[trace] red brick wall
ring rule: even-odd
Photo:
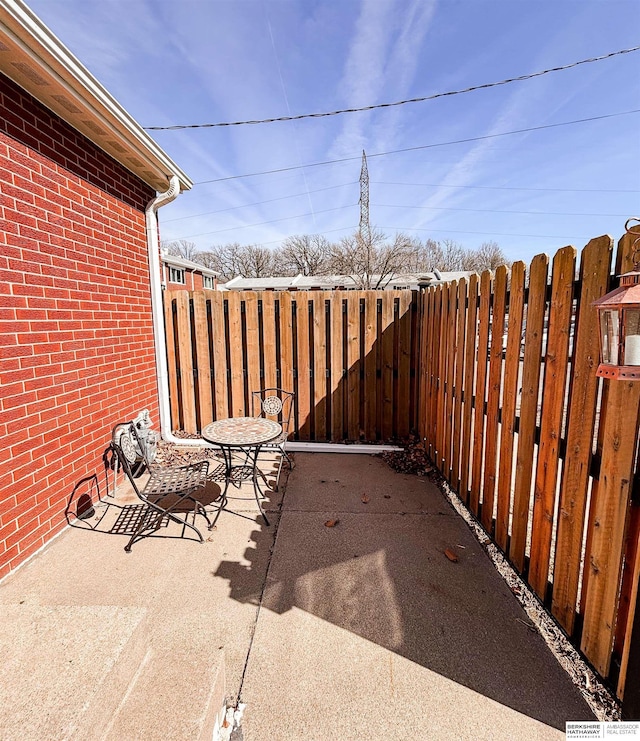
[[[0,440],[0,577],[12,570],[66,524],[65,508],[77,482],[97,472],[103,495],[105,478],[102,458],[114,422],[132,418],[141,408],[149,408],[157,427],[158,414],[144,210],[154,191],[0,74]]]

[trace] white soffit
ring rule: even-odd
[[[21,0],[0,0],[0,70],[8,77],[129,170],[157,191],[166,191],[172,174],[178,175],[182,191],[190,189],[193,183],[186,175],[77,59]]]

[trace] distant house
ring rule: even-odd
[[[191,181],[21,0],[1,0],[0,5],[0,329],[0,577],[14,569],[66,525],[65,511],[73,493],[98,484],[104,494],[105,472],[102,456],[110,441],[112,425],[148,409],[156,422],[160,409],[157,369],[164,347],[157,339],[162,316],[157,210],[191,187]]]
[[[245,278],[239,276],[217,286],[221,290],[246,291],[310,291],[353,290],[357,289],[357,278],[347,275],[315,276],[304,276],[300,274],[293,277]],[[400,274],[393,274],[385,278],[382,289],[393,290],[414,290],[463,278],[468,279],[472,273],[465,271],[450,272],[435,270],[430,273]],[[374,276],[374,281],[380,276]]]
[[[216,289],[218,273],[198,263],[162,252],[161,256],[162,270],[162,286],[171,290],[183,289],[191,291],[205,289]]]

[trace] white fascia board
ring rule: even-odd
[[[2,44],[0,51],[0,70],[20,86],[147,184],[159,191],[166,190],[172,175],[178,176],[182,190],[190,189],[194,183],[186,175],[36,15],[20,0],[0,0],[0,37]]]
[[[204,275],[213,276],[219,275],[219,273],[199,263],[177,256],[167,254],[163,252],[161,254],[161,259],[165,264],[176,267],[185,268],[191,270],[196,270]]]

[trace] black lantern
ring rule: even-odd
[[[635,221],[640,225],[640,219],[632,218],[625,223],[626,232],[637,236],[634,246],[634,269],[620,276],[620,286],[592,303],[598,310],[601,361],[597,370],[597,376],[614,379],[640,380],[640,232],[629,226],[630,222]]]

